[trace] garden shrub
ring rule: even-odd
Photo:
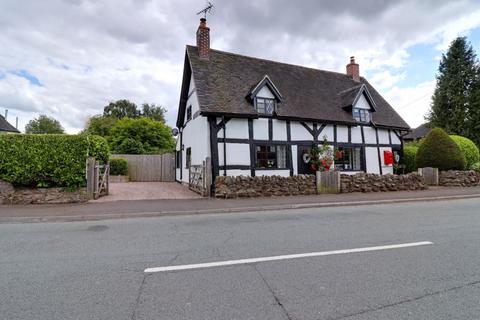
[[[96,135],[88,135],[89,147],[88,153],[90,157],[95,157],[101,164],[105,164],[108,162],[110,154],[109,146],[107,140],[103,137]]]
[[[473,170],[480,173],[480,162],[478,162],[476,163],[471,166],[471,170]]]
[[[126,159],[124,158],[111,158],[110,161],[110,175],[127,175],[128,173],[128,164]]]
[[[416,160],[416,155],[419,147],[413,145],[409,144],[404,145],[403,152],[403,163],[405,166],[405,172],[410,173],[408,172],[413,172],[417,170],[416,163],[415,158]]]
[[[22,134],[15,135],[0,135],[0,179],[11,183],[17,186],[40,187],[64,187],[72,189],[85,185],[85,167],[87,157],[101,154],[108,154],[108,148],[105,152],[104,143],[94,137],[95,143],[91,142],[89,137],[85,135],[72,135],[54,134],[50,135]],[[91,148],[92,143],[97,147]]]
[[[450,136],[446,132],[439,128],[433,128],[430,132],[424,139],[417,152],[416,157],[416,162],[417,168],[430,167],[438,168],[440,170],[464,170],[466,162],[463,154],[460,148]]]
[[[456,135],[452,135],[450,136],[460,148],[464,155],[466,162],[466,168],[469,169],[476,163],[480,161],[480,152],[478,148],[475,143],[471,140],[465,137]]]

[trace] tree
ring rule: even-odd
[[[28,134],[64,134],[64,129],[58,120],[48,116],[44,115],[40,115],[39,117],[29,121],[25,128],[25,132]]]
[[[477,73],[477,60],[476,55],[471,45],[467,41],[465,37],[457,37],[451,44],[446,54],[443,55],[439,66],[436,88],[432,100],[432,108],[427,118],[433,126],[442,128],[449,133],[467,136],[469,131],[467,121],[470,108],[472,90],[475,85]]]
[[[450,136],[445,131],[440,128],[433,128],[430,132],[423,140],[417,152],[415,161],[418,168],[431,167],[437,168],[440,170],[464,170],[466,163],[465,157],[460,148]]]
[[[142,106],[142,110],[141,115],[145,117],[151,118],[151,119],[165,123],[165,113],[168,111],[162,106],[158,106],[154,104],[152,104],[144,103]]]
[[[114,102],[110,102],[108,105],[104,107],[104,111],[103,116],[108,117],[114,117],[118,119],[121,119],[125,117],[134,118],[138,118],[141,114],[137,108],[136,104],[125,99],[121,99],[123,100],[118,100]]]
[[[105,117],[107,116],[98,115],[90,117],[86,125],[84,132],[89,134],[103,136],[101,137],[106,137],[110,135],[111,128],[115,125],[118,120],[119,119],[111,116]]]
[[[143,153],[148,154],[160,153],[173,150],[175,143],[169,127],[163,123],[146,117],[141,117],[136,119],[124,118],[120,120],[111,128],[110,133],[109,140],[111,148],[114,153],[126,153],[139,154]]]
[[[470,97],[470,107],[468,116],[467,123],[468,132],[466,136],[472,140],[478,145],[480,146],[480,66],[477,70],[477,78],[475,84],[472,89]]]

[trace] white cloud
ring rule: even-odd
[[[165,105],[169,110],[167,117],[169,124],[174,125],[181,83],[185,44],[194,44],[198,18],[194,13],[204,4],[193,0],[176,1],[130,0],[50,0],[36,1],[3,0],[0,4],[0,76],[0,105],[0,109],[9,107],[11,117],[19,115],[22,130],[27,121],[42,112],[58,118],[70,133],[81,130],[88,116],[102,112],[102,107],[112,100],[126,98],[138,103],[149,102]],[[215,1],[216,12],[209,20],[213,47],[259,57],[343,72],[350,55],[356,55],[363,74],[367,72],[394,106],[401,106],[406,99],[426,92],[428,86],[398,87],[398,83],[405,75],[402,70],[409,58],[407,48],[418,43],[429,43],[441,49],[454,37],[480,25],[480,3],[473,1],[444,2],[440,1],[385,1],[367,0],[359,2],[306,0],[301,2],[264,0],[254,2],[232,1]],[[37,86],[8,72],[22,69],[37,77],[44,87]],[[411,114],[400,112],[412,126],[418,122]]]

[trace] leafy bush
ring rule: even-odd
[[[126,159],[124,158],[111,158],[110,161],[110,175],[127,175],[128,173],[128,164]]]
[[[450,136],[460,148],[463,153],[466,160],[466,168],[469,169],[476,163],[480,161],[480,152],[478,148],[473,141],[465,137],[460,136],[456,135],[452,135]]]
[[[88,152],[89,156],[94,157],[101,163],[104,164],[108,162],[110,154],[109,146],[108,143],[106,139],[100,136],[93,135],[89,135],[88,138],[89,144],[89,148]]]
[[[72,189],[85,185],[85,165],[87,157],[94,156],[108,160],[108,147],[104,138],[82,135],[65,135],[61,134],[39,135],[21,134],[17,135],[0,135],[0,179],[18,186],[39,187],[65,187]]]
[[[446,132],[439,128],[434,128],[424,139],[418,150],[416,157],[416,164],[418,168],[427,167],[434,167],[440,170],[464,170],[466,162],[465,158],[461,150],[455,142]]]
[[[471,170],[473,170],[477,172],[480,172],[480,162],[478,162],[476,163],[471,166]]]
[[[129,118],[124,118],[120,120],[111,128],[110,133],[109,140],[111,148],[114,153],[137,154],[148,154],[161,153],[167,150],[169,151],[174,149],[175,143],[171,133],[171,129],[163,123],[149,118],[142,117],[133,119]]]
[[[413,145],[409,144],[405,144],[403,150],[403,163],[405,166],[405,172],[410,173],[408,172],[413,172],[417,170],[416,161],[416,155],[419,147],[414,145]]]

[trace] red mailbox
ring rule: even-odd
[[[391,151],[385,150],[384,153],[384,164],[387,165],[393,165],[394,163],[394,159],[393,152]]]

